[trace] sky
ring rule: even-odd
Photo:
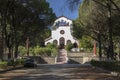
[[[68,7],[67,2],[66,4],[66,0],[45,0],[50,3],[50,7],[52,8],[54,13],[55,13],[57,17],[62,16],[64,16],[73,20],[77,18],[78,16],[78,9],[76,9],[73,11],[71,11]]]

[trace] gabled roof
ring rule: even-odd
[[[52,39],[51,35],[49,38],[45,39],[45,42],[51,39]]]
[[[69,18],[62,15],[63,16],[60,16],[56,19],[63,18],[61,17],[67,18],[67,19],[72,21],[73,20]]]
[[[61,24],[67,24],[65,25],[69,24],[69,25],[73,24],[71,19],[68,18],[64,16],[61,16],[57,18],[54,22],[53,26],[55,26]]]
[[[65,19],[65,20],[73,22],[72,21],[72,20],[64,16],[62,16],[58,17],[55,21],[56,22],[61,19]]]

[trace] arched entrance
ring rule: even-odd
[[[64,48],[65,42],[64,36],[63,38],[62,36],[59,40],[60,48]]]
[[[76,42],[73,44],[74,48],[78,48],[78,44]]]

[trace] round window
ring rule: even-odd
[[[61,29],[60,34],[64,34],[65,32],[66,31],[62,30]]]

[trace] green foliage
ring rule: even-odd
[[[4,62],[0,62],[0,69],[6,69],[7,67],[7,62],[5,60]]]
[[[39,55],[44,56],[55,56],[57,53],[57,49],[56,45],[52,44],[48,45],[46,46],[48,47],[39,47],[41,46],[31,47],[29,49],[29,53],[31,56],[35,56]],[[19,53],[20,51],[19,55],[23,57],[24,55],[25,57],[26,51],[26,50],[24,46],[19,46]]]
[[[67,51],[71,51],[72,47],[73,49],[73,45],[74,44],[70,43],[66,45],[65,48]]]
[[[51,48],[57,48],[57,45],[49,43],[46,47],[53,49]]]
[[[73,30],[73,36],[77,38],[77,39],[81,39],[85,32],[84,31],[84,27],[79,21],[81,20],[77,19],[74,21],[72,22],[74,23],[73,27],[74,25]]]
[[[51,52],[52,52],[51,48],[43,47],[45,48],[40,47],[36,47],[38,48],[35,48],[34,52],[35,51],[34,53],[38,55],[45,56],[51,56]]]
[[[113,47],[117,46],[115,44],[115,43],[119,44],[119,41],[116,41],[116,37],[119,37],[120,39],[120,26],[119,28],[120,22],[120,0],[81,0],[83,1],[79,0],[67,0],[69,5],[68,6],[70,5],[75,6],[79,4],[78,2],[81,1],[79,8],[79,18],[76,19],[74,23],[77,27],[76,26],[74,30],[75,38],[76,36],[79,40],[81,38],[81,34],[83,36],[89,36],[94,40],[96,40],[99,44],[99,57],[102,57],[102,47],[104,44],[105,48],[106,46],[110,46],[110,50],[109,48],[111,54],[110,55],[113,53],[114,53]],[[82,45],[80,45],[86,48],[90,47],[92,45],[86,45],[88,42],[84,45],[86,46]],[[109,57],[113,58],[113,54],[112,56]],[[92,48],[91,49],[92,51]]]
[[[37,47],[34,47],[34,53],[38,55],[40,51],[40,47],[39,46],[35,46]]]
[[[46,47],[51,49],[51,56],[56,56],[58,52],[57,49],[57,45],[55,44],[51,44],[51,43],[46,46]]]
[[[93,48],[93,39],[92,39],[88,36],[83,36],[81,40],[80,41],[80,48],[83,48],[87,50],[88,49],[91,51]]]
[[[56,56],[58,54],[58,50],[55,48],[53,48],[51,52],[52,52],[51,55],[52,56]]]
[[[8,66],[15,66],[14,60],[9,60],[7,63]]]
[[[17,60],[11,59],[13,60],[9,60],[7,63],[7,66],[14,66],[23,65],[25,61],[25,59],[15,59]]]
[[[115,61],[98,61],[92,60],[91,63],[94,67],[95,66],[108,70],[113,71],[120,72],[120,63]]]
[[[83,1],[79,8],[79,19],[77,19],[77,22],[83,26],[84,26],[84,31],[85,29],[84,33],[85,31],[84,35],[88,35],[89,36],[95,40],[99,43],[99,55],[101,58],[102,52],[101,54],[102,50],[102,45],[103,45],[107,46],[112,46],[116,41],[114,37],[118,37],[119,36],[120,38],[120,32],[119,34],[120,29],[119,24],[120,26],[120,19],[117,18],[120,18],[119,14],[120,12],[115,6],[120,7],[120,1],[116,0],[101,0],[97,1],[91,0],[83,0]],[[111,49],[109,49],[112,54],[113,52],[114,51],[112,47],[109,48]],[[109,21],[108,19],[108,12],[112,15],[109,15],[110,19]],[[109,2],[107,1],[110,1],[111,7],[109,6],[108,5]],[[118,10],[113,10],[116,8]],[[76,31],[78,32],[77,29]],[[89,44],[88,46],[90,46]],[[112,56],[111,57],[112,59]]]
[[[27,52],[24,46],[19,46],[19,50],[20,56],[23,56],[21,57],[25,56],[26,52]]]
[[[16,66],[23,65],[25,61],[25,59],[15,59],[17,60],[12,60],[0,62],[0,69],[7,69],[9,65],[10,66]]]
[[[14,62],[14,63],[16,66],[19,65],[23,65],[25,61],[25,59],[16,59]]]
[[[34,53],[34,49],[35,48],[31,47],[29,49],[29,54],[35,56],[36,56],[35,51]]]
[[[29,37],[30,41],[30,46],[34,47],[35,46],[38,44],[43,46],[44,39],[50,34],[50,33],[47,26],[49,25],[55,20],[56,16],[53,12],[52,10],[53,9],[49,7],[49,3],[46,2],[46,0],[14,0],[0,0],[0,21],[2,21],[2,23],[0,23],[0,29],[1,33],[0,35],[2,39],[4,36],[3,42],[5,42],[5,44],[4,46],[8,48],[9,52],[12,53],[14,52],[17,53],[18,47],[20,45],[24,45],[25,43],[26,38]],[[24,55],[25,49],[21,49],[24,51],[21,51],[22,56]],[[15,48],[13,52],[10,52],[12,48]],[[34,51],[30,49],[31,54]],[[10,56],[9,56],[10,58],[12,57]],[[9,54],[12,55],[14,54]],[[2,43],[1,41],[0,43]],[[1,46],[3,46],[2,44]],[[2,34],[4,35],[1,35]]]

